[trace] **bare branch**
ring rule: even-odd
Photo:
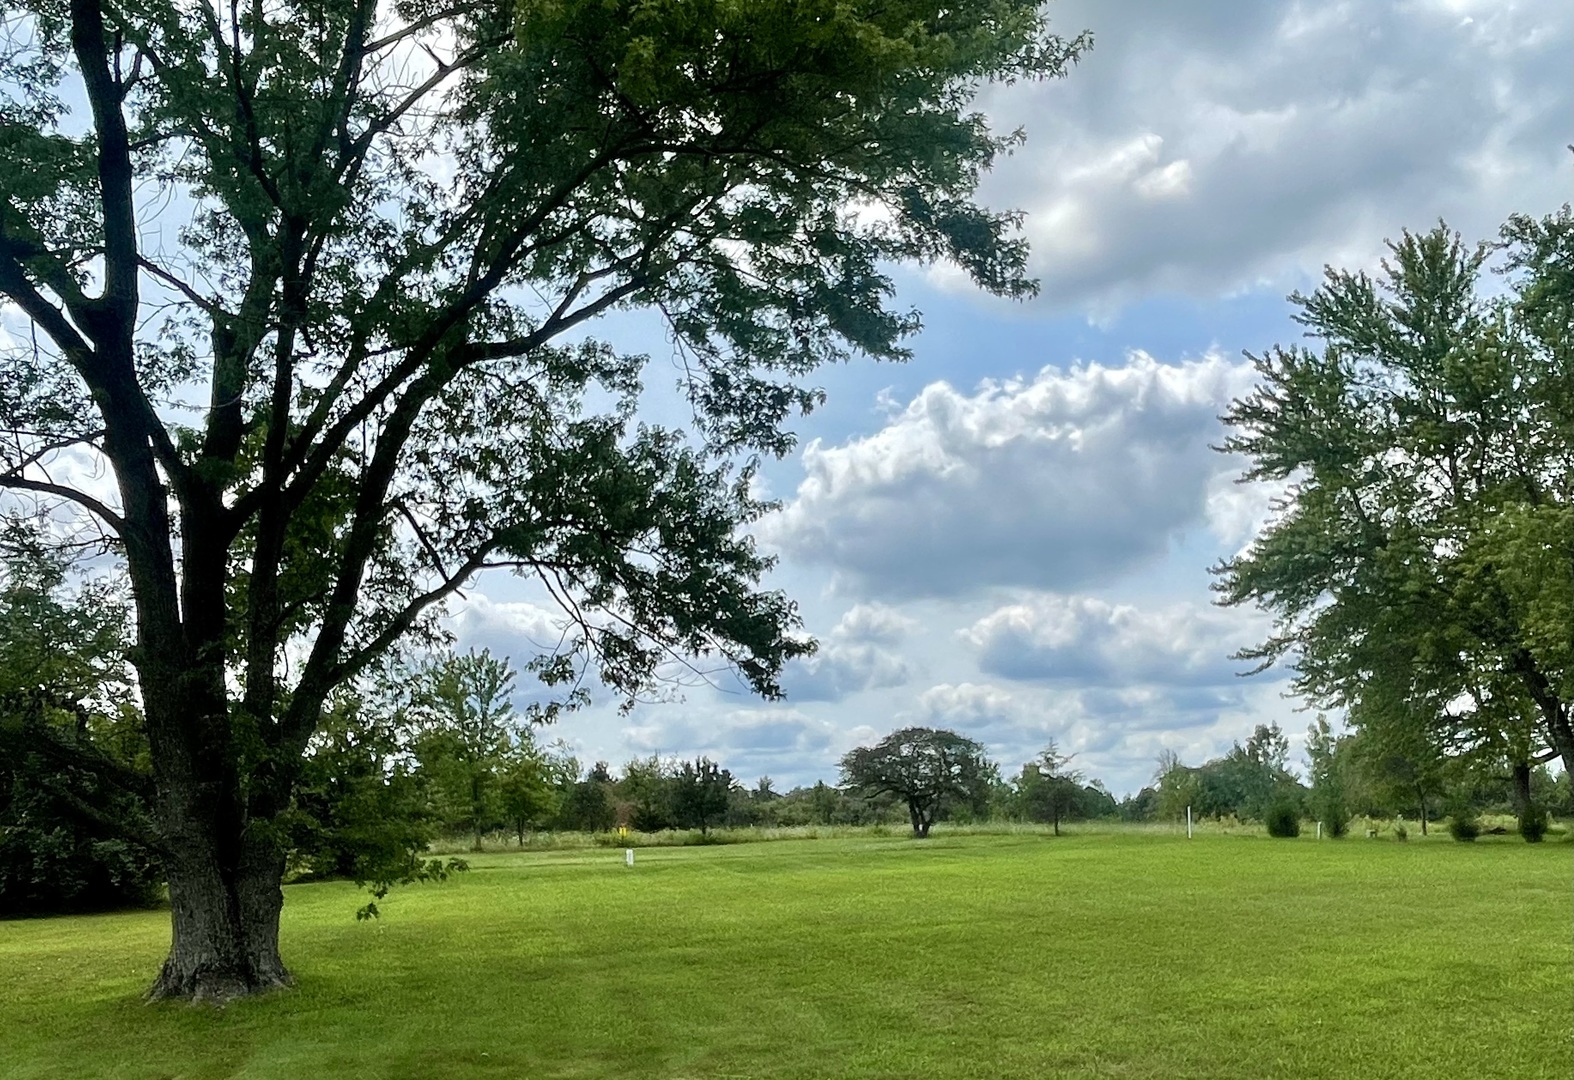
[[[332,681],[336,684],[354,676],[394,644],[410,627],[420,615],[434,604],[459,591],[467,580],[486,566],[488,557],[498,544],[495,539],[475,552],[453,573],[445,578],[440,584],[410,600],[373,639],[352,652],[333,670]]]
[[[462,15],[474,9],[474,4],[465,4],[436,12],[422,18],[365,45],[363,50],[368,54],[378,52],[407,39],[446,20]]]
[[[0,488],[53,495],[73,502],[92,512],[119,535],[123,534],[125,527],[124,519],[100,500],[69,486],[46,481],[34,480],[15,475],[0,475]]]
[[[189,301],[213,317],[228,319],[233,317],[217,301],[203,296],[194,289],[191,285],[145,256],[139,256],[137,261],[139,266],[160,281],[179,292]]]
[[[424,529],[415,518],[404,499],[400,498],[394,505],[396,509],[409,525],[423,548],[432,562],[433,570],[441,575],[448,576],[443,566],[443,561],[440,554]]]

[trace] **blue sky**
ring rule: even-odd
[[[1568,197],[1574,135],[1574,10],[1560,0],[1390,3],[1093,2],[1054,5],[1062,31],[1094,30],[1095,49],[1064,81],[985,91],[978,103],[1000,130],[1024,125],[1030,141],[985,180],[985,202],[1024,209],[1042,295],[1018,306],[976,295],[948,268],[897,268],[898,304],[921,309],[925,324],[908,365],[857,363],[820,373],[828,404],[799,424],[800,450],[763,473],[783,512],[759,524],[760,540],[782,558],[772,583],[791,591],[822,651],[787,673],[788,701],[762,704],[725,679],[621,716],[608,702],[565,718],[555,732],[587,760],[710,753],[746,780],[769,773],[779,788],[833,777],[845,750],[909,723],[947,726],[981,739],[1009,773],[1052,739],[1118,793],[1141,787],[1164,748],[1192,763],[1221,752],[1261,722],[1277,721],[1297,739],[1311,720],[1273,672],[1242,680],[1228,654],[1262,635],[1261,616],[1211,606],[1206,567],[1249,542],[1271,494],[1231,483],[1240,466],[1207,449],[1223,435],[1215,418],[1251,381],[1242,353],[1297,338],[1285,294],[1314,286],[1323,266],[1375,267],[1385,238],[1444,219],[1470,239],[1488,238],[1510,212],[1548,213]],[[482,645],[524,661],[551,621],[516,581],[484,578],[453,613],[461,645]],[[603,330],[660,358],[671,352],[655,322],[629,315]]]

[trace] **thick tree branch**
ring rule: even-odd
[[[383,654],[404,635],[424,611],[458,591],[470,577],[487,567],[487,560],[498,544],[495,540],[474,553],[456,570],[435,587],[411,599],[375,637],[346,656],[332,672],[333,683],[337,684],[355,676],[379,656]]]
[[[188,301],[199,308],[215,320],[222,319],[228,320],[234,318],[217,300],[204,296],[186,281],[145,256],[139,256],[138,265],[160,282],[176,290]]]
[[[105,830],[112,834],[134,842],[159,855],[168,855],[171,850],[164,838],[155,830],[143,827],[134,820],[124,815],[111,814],[85,800],[61,784],[49,784],[50,793],[72,813],[85,823]]]
[[[44,332],[85,380],[91,374],[96,376],[97,357],[92,346],[62,312],[45,298],[27,277],[22,265],[0,240],[0,291],[20,307],[25,315]]]
[[[464,4],[441,10],[416,20],[405,26],[367,43],[364,47],[364,53],[370,54],[382,51],[440,23],[474,11],[477,5],[471,4]]]
[[[138,302],[137,275],[136,225],[132,191],[134,177],[128,132],[122,108],[122,95],[108,66],[111,50],[106,37],[103,12],[98,0],[71,0],[71,41],[92,112],[97,139],[97,159],[105,245],[103,305],[114,319],[97,328],[86,327],[92,337],[111,336],[124,343],[128,356]]]
[[[34,480],[15,475],[0,475],[0,488],[52,495],[71,501],[90,511],[119,535],[123,535],[126,526],[125,519],[101,501],[72,487],[51,482]]]

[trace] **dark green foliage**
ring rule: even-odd
[[[1294,838],[1300,835],[1301,827],[1300,814],[1296,805],[1288,801],[1275,801],[1268,809],[1263,819],[1269,836],[1277,838]]]
[[[1446,795],[1445,803],[1448,815],[1448,830],[1451,837],[1457,841],[1474,841],[1484,831],[1480,821],[1480,805],[1486,778],[1481,772],[1467,768],[1461,768],[1455,772]]]
[[[1518,817],[1518,830],[1522,838],[1529,843],[1538,843],[1542,841],[1547,831],[1549,824],[1548,812],[1542,807],[1533,803],[1524,809]]]
[[[1311,803],[1316,817],[1322,824],[1324,834],[1336,840],[1347,835],[1350,813],[1345,795],[1351,783],[1350,773],[1352,768],[1348,753],[1342,753],[1342,741],[1335,736],[1325,717],[1319,716],[1308,729],[1307,750],[1311,765]]]
[[[1015,809],[1025,820],[1051,824],[1058,837],[1062,821],[1118,816],[1119,811],[1114,799],[1099,782],[1086,783],[1081,771],[1068,768],[1071,757],[1060,753],[1052,741],[1035,761],[1026,764],[1015,782]]]
[[[1448,822],[1448,830],[1452,838],[1457,841],[1470,842],[1477,839],[1481,831],[1479,820],[1474,811],[1470,809],[1462,809],[1450,815]]]
[[[1119,802],[1118,811],[1121,821],[1142,822],[1156,820],[1159,815],[1159,791],[1154,786],[1145,786],[1134,795],[1129,796]]]
[[[124,599],[99,582],[72,582],[67,561],[41,546],[38,532],[21,528],[0,539],[0,822],[0,915],[89,911],[150,904],[159,896],[162,876],[154,845],[146,746],[130,696],[126,654],[129,644]]]
[[[827,785],[822,781],[817,781],[800,801],[805,803],[815,823],[830,825],[836,823],[840,815],[845,809],[844,793]]]
[[[1402,812],[1417,816],[1423,836],[1427,835],[1429,821],[1435,817],[1445,792],[1450,763],[1439,740],[1423,726],[1375,721],[1339,740],[1338,757],[1347,763],[1345,777],[1364,791],[1366,812],[1385,814]]]
[[[1570,775],[1566,773],[1554,774],[1544,765],[1531,770],[1531,799],[1535,804],[1545,807],[1551,815],[1563,817],[1574,816],[1574,787],[1570,783]]]
[[[593,771],[591,777],[575,782],[564,790],[559,809],[558,828],[588,832],[601,832],[611,829],[616,823],[616,813],[610,791],[610,781],[596,778]]]
[[[446,831],[471,833],[474,850],[480,850],[482,835],[506,822],[503,794],[506,761],[522,743],[527,760],[534,746],[514,712],[515,675],[506,658],[498,659],[484,649],[457,656],[440,656],[413,673],[415,689],[411,705],[414,733],[412,748],[422,781]]]
[[[62,774],[25,759],[19,767],[0,769],[0,783],[9,778],[8,792],[0,797],[0,916],[54,914],[149,906],[160,898],[162,875],[156,858],[146,846],[80,822],[72,807],[49,795],[49,787],[71,788],[71,795],[114,812],[139,814],[145,824],[146,808],[126,802],[119,794],[101,791],[90,776]]]
[[[671,779],[672,765],[656,755],[647,758],[631,761],[624,766],[623,776],[617,785],[617,797],[620,823],[643,832],[654,832],[675,827],[676,823],[673,808]]]
[[[579,763],[560,748],[558,753],[550,753],[537,746],[528,729],[518,729],[514,742],[504,754],[499,766],[498,805],[505,821],[514,830],[518,844],[523,848],[528,831],[546,827],[558,818],[566,789],[577,780]]]
[[[1324,835],[1334,839],[1341,839],[1347,836],[1349,831],[1349,816],[1342,804],[1328,803],[1321,808],[1319,819],[1322,823]]]
[[[732,774],[707,757],[702,757],[692,762],[680,762],[670,777],[670,799],[674,823],[681,828],[700,828],[702,835],[708,834],[710,827],[725,817],[735,784]]]
[[[1502,230],[1500,244],[1466,245],[1443,226],[1396,241],[1378,276],[1330,269],[1318,290],[1291,299],[1314,347],[1275,348],[1254,359],[1260,384],[1225,415],[1232,432],[1219,449],[1250,460],[1244,479],[1293,484],[1285,505],[1245,553],[1214,568],[1224,604],[1259,604],[1277,618],[1270,639],[1243,655],[1264,664],[1291,663],[1296,691],[1318,705],[1344,709],[1348,722],[1371,740],[1367,755],[1388,782],[1414,792],[1423,823],[1440,781],[1439,757],[1467,754],[1485,763],[1510,752],[1521,764],[1549,749],[1574,771],[1574,574],[1574,336],[1570,335],[1568,282],[1574,279],[1574,216],[1567,207],[1545,218],[1514,217]],[[1494,253],[1501,257],[1507,288],[1481,280]]]
[[[982,744],[948,730],[917,727],[897,730],[872,747],[858,748],[845,755],[841,760],[842,785],[868,795],[890,795],[904,802],[915,837],[927,837],[934,821],[950,805],[966,804],[981,813],[988,804],[992,785],[998,781],[998,770],[985,756]]]
[[[1172,752],[1160,757],[1156,807],[1161,817],[1173,820],[1183,818],[1189,805],[1196,817],[1234,817],[1245,820],[1264,820],[1268,809],[1276,802],[1288,801],[1298,806],[1304,798],[1304,790],[1287,766],[1288,742],[1277,724],[1258,725],[1244,746],[1238,742],[1222,757],[1195,767],[1184,766]]]
[[[376,888],[410,879],[425,863],[423,855],[442,824],[404,746],[413,734],[408,710],[375,688],[359,693],[348,689],[335,695],[304,764],[292,813],[285,818],[295,865],[309,875],[345,877]]]
[[[817,780],[814,785],[794,789],[779,798],[759,805],[757,824],[788,827],[818,825],[878,825],[899,823],[906,817],[903,807],[889,794],[866,795],[857,791],[843,790]]]

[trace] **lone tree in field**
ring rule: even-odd
[[[1018,781],[1018,792],[1024,806],[1033,820],[1052,822],[1054,835],[1059,837],[1062,819],[1072,813],[1083,793],[1082,788],[1085,778],[1081,771],[1069,767],[1075,755],[1065,755],[1060,752],[1057,744],[1052,739],[1035,760],[1025,765]]]
[[[776,696],[782,663],[806,652],[789,599],[758,586],[767,563],[741,529],[766,508],[749,494],[752,458],[792,447],[786,421],[819,401],[808,373],[852,354],[899,359],[917,316],[890,310],[889,263],[949,261],[994,295],[1030,295],[1016,217],[972,202],[977,179],[1006,145],[967,104],[984,81],[1058,76],[1086,43],[1053,36],[1035,0],[406,0],[254,0],[226,5],[190,0],[24,0],[0,15],[0,296],[27,321],[0,360],[0,486],[99,531],[131,582],[161,850],[174,914],[172,947],[152,995],[220,1000],[287,983],[277,944],[284,856],[277,828],[326,697],[404,637],[430,627],[444,601],[485,568],[507,567],[535,579],[562,604],[571,633],[531,670],[558,686],[589,672],[622,695],[650,686],[669,658],[718,655],[762,695]],[[692,433],[634,422],[647,360],[584,336],[598,315],[634,306],[659,313],[671,334],[673,363],[656,369],[662,393],[676,372]]]
[[[707,757],[701,757],[691,762],[686,760],[678,764],[669,780],[673,816],[677,825],[686,828],[699,827],[703,835],[708,835],[709,826],[725,818],[736,781],[732,774]]]
[[[1395,242],[1379,276],[1332,271],[1311,295],[1291,297],[1317,348],[1277,348],[1255,359],[1260,385],[1228,410],[1225,450],[1248,458],[1247,479],[1288,483],[1289,495],[1249,551],[1214,568],[1224,604],[1256,603],[1277,616],[1272,637],[1247,655],[1268,664],[1290,657],[1297,691],[1321,708],[1340,707],[1380,755],[1436,744],[1450,754],[1510,763],[1522,816],[1529,812],[1531,765],[1557,757],[1574,771],[1574,273],[1574,217],[1567,208],[1542,220],[1516,216],[1502,229],[1501,244],[1467,247],[1442,227]],[[1501,252],[1507,288],[1495,296],[1479,281],[1493,252]]]
[[[841,758],[842,785],[873,795],[891,794],[904,800],[915,837],[926,838],[938,813],[947,806],[959,802],[981,807],[987,800],[990,784],[995,777],[995,766],[985,757],[983,745],[949,730],[914,727],[892,732],[873,747],[855,749]]]

